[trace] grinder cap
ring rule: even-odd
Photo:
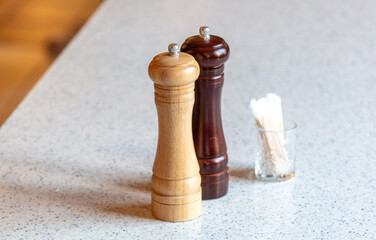
[[[209,27],[204,26],[200,28],[200,35],[193,36],[186,39],[181,48],[181,51],[191,54],[196,60],[199,63],[200,67],[214,67],[219,66],[223,64],[228,60],[230,51],[229,47],[225,41],[220,37],[214,35],[210,35]]]
[[[168,48],[169,52],[162,53],[154,57],[149,65],[148,72],[151,79],[157,84],[167,86],[181,86],[186,85],[193,82],[198,78],[200,70],[197,61],[190,55],[186,53],[179,53],[179,46],[176,44],[170,44]]]

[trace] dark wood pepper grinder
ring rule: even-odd
[[[192,55],[200,65],[200,74],[198,79],[195,84],[195,101],[192,120],[193,136],[196,153],[200,167],[200,172],[202,180],[202,199],[212,199],[224,196],[228,191],[229,174],[227,149],[222,125],[221,114],[221,95],[224,82],[224,63],[229,59],[229,47],[225,41],[220,37],[209,34],[209,28],[204,26],[200,28],[200,35],[193,36],[188,38],[181,47],[181,51]]]
[[[158,114],[158,121],[159,131],[157,151],[153,167],[153,173],[151,185],[152,191],[152,202],[151,206],[153,216],[161,220],[174,222],[185,221],[198,217],[201,213],[201,200],[202,196],[200,183],[201,179],[199,172],[199,166],[195,152],[192,133],[192,113],[194,102],[194,83],[199,75],[199,66],[195,59],[190,55],[186,53],[179,53],[179,48],[177,44],[169,44],[169,53],[162,53],[154,57],[148,68],[149,77],[154,81],[155,95],[155,102]]]

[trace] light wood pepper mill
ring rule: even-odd
[[[212,199],[222,197],[228,192],[229,170],[227,166],[228,160],[227,149],[222,126],[221,113],[221,97],[224,80],[224,63],[229,59],[229,47],[223,39],[217,36],[209,35],[209,27],[200,27],[200,35],[189,37],[181,47],[181,51],[191,54],[198,62],[200,66],[200,76],[196,82],[195,91],[195,103],[193,113],[193,135],[195,148],[199,163],[202,180],[202,185],[203,199]]]
[[[150,78],[154,81],[155,95],[155,102],[158,114],[159,132],[157,151],[153,168],[152,184],[152,212],[153,216],[161,220],[174,222],[190,220],[197,217],[201,214],[202,195],[201,188],[201,178],[199,172],[199,168],[193,142],[192,131],[192,113],[194,102],[194,93],[195,81],[199,75],[199,66],[195,59],[190,55],[186,53],[179,53],[179,46],[176,44],[169,44],[169,52],[160,54],[155,57],[150,64],[148,70]]]

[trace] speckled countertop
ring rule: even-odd
[[[317,1],[135,1],[107,0],[0,130],[0,239],[289,239],[376,239],[376,27],[376,3],[372,1],[321,0]],[[157,117],[153,97],[153,85],[147,74],[147,67],[153,56],[166,50],[170,42],[182,43],[186,37],[196,34],[201,25],[210,25],[212,33],[223,37],[231,47],[231,57],[227,62],[222,107],[223,121],[228,148],[231,179],[229,193],[223,198],[203,202],[203,212],[200,218],[184,223],[167,223],[156,220],[151,216],[149,186],[157,139]],[[297,174],[293,180],[282,183],[265,183],[254,180],[252,169],[253,163],[254,131],[247,105],[250,98],[262,96],[273,91],[282,97],[285,116],[299,123]]]

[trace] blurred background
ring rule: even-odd
[[[99,6],[103,0],[0,0],[0,127],[7,118],[27,94],[47,69],[54,60]]]

